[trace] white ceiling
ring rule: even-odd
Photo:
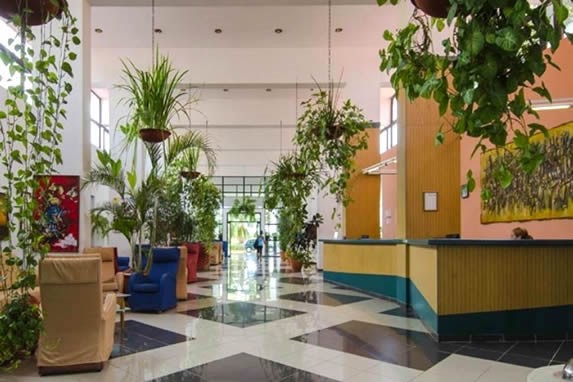
[[[157,43],[163,48],[293,48],[326,47],[328,43],[328,6],[214,6],[202,7],[162,6],[155,9],[155,26],[163,30],[163,34],[155,34]],[[375,3],[370,5],[349,5],[332,7],[332,29],[343,28],[341,33],[332,33],[332,46],[358,47],[369,46],[378,48],[384,45],[382,34],[385,29],[397,29],[407,19],[413,6],[407,1],[398,6],[388,6],[378,7]],[[94,48],[151,48],[151,7],[123,6],[99,6],[92,8],[92,29],[101,28],[104,32],[98,34],[92,31],[92,43]],[[104,3],[108,0],[93,0],[93,4]],[[136,1],[123,0],[116,3],[135,3]],[[277,28],[283,29],[283,33],[277,34],[273,31]],[[219,34],[213,33],[216,28],[222,29],[223,33]],[[313,0],[306,0],[307,4],[318,2]],[[259,3],[253,0],[239,2]],[[359,0],[346,0],[355,3]]]

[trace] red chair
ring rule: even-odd
[[[186,243],[184,244],[188,251],[187,256],[187,283],[197,282],[197,268],[199,255],[200,251],[200,247],[199,243]]]

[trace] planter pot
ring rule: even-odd
[[[293,272],[300,272],[302,268],[302,262],[299,261],[291,258],[290,261]]]
[[[200,247],[200,248],[197,265],[197,270],[200,271],[208,271],[210,268],[210,258],[207,249],[203,243],[199,243]]]
[[[165,140],[170,137],[171,133],[170,131],[162,129],[142,129],[138,132],[142,140],[148,143],[159,143]]]
[[[197,282],[197,272],[198,260],[200,251],[200,247],[199,243],[185,243],[184,245],[187,249],[188,253],[187,260],[187,271],[188,269],[187,278],[187,283]]]
[[[10,19],[15,15],[20,14],[24,16],[23,10],[27,8],[31,11],[30,13],[26,12],[25,19],[28,26],[33,26],[45,24],[55,17],[59,17],[67,6],[67,2],[64,0],[52,1],[54,0],[7,0],[5,1],[0,1],[0,17]]]
[[[414,6],[422,11],[426,14],[433,17],[442,18],[446,18],[448,15],[450,5],[449,0],[411,0]]]
[[[180,174],[183,178],[189,179],[191,179],[189,180],[198,178],[201,174],[200,172],[194,171],[181,171]]]
[[[285,251],[280,251],[280,257],[282,262],[287,262],[289,259]]]

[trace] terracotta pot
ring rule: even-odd
[[[449,0],[411,0],[414,6],[422,11],[426,14],[433,17],[442,18],[446,18],[448,15],[450,5]]]
[[[200,252],[200,247],[199,243],[186,243],[184,244],[188,251],[187,264],[188,275],[187,279],[187,283],[197,282],[197,273],[198,259]]]
[[[209,271],[210,267],[210,258],[207,249],[203,243],[200,243],[200,248],[199,255],[197,263],[197,270],[200,271]]]
[[[290,261],[293,272],[300,272],[302,268],[302,262],[296,260],[291,258]]]
[[[56,1],[50,0],[24,0],[20,1],[16,0],[2,0],[0,3],[0,17],[8,19],[12,18],[15,15],[20,14],[26,18],[26,24],[29,26],[33,26],[45,24],[55,17],[59,17],[68,4],[65,0],[60,0]],[[32,12],[24,14],[23,9],[28,9]]]
[[[280,251],[280,258],[282,262],[287,262],[289,258],[288,257],[285,251]]]
[[[190,179],[194,179],[198,178],[201,174],[200,172],[194,171],[181,171],[180,174],[183,178]]]
[[[162,129],[142,129],[138,132],[142,140],[149,143],[159,143],[165,140],[170,137],[171,133],[170,131]]]

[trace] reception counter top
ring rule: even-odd
[[[573,240],[467,240],[463,239],[385,240],[362,239],[358,240],[323,240],[324,274],[325,280],[373,293],[411,306],[427,327],[441,339],[466,339],[476,335],[494,338],[548,336],[564,337],[573,335],[573,247]]]

